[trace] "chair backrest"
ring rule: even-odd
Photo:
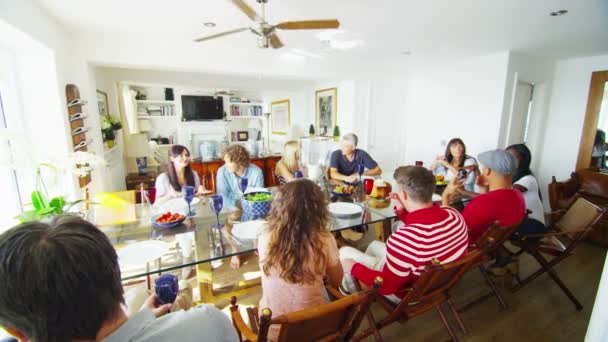
[[[579,236],[584,234],[590,228],[600,219],[604,211],[604,210],[587,200],[579,196],[567,210],[562,217],[552,225],[559,230],[565,232],[573,232],[570,236],[571,238],[575,239]]]
[[[270,326],[277,324],[280,326],[277,342],[294,341],[344,340],[350,340],[354,335],[382,283],[382,279],[378,277],[374,283],[374,288],[363,292],[358,292],[331,302],[311,308],[295,312],[287,313],[272,319],[268,324]],[[260,319],[260,332],[265,329],[263,319]],[[259,339],[259,341],[265,341],[265,339]]]
[[[503,245],[504,243],[517,229],[520,226],[521,222],[510,226],[505,227],[501,227],[499,222],[495,221],[475,242],[471,247],[477,247],[483,250],[485,250],[489,253],[493,253],[496,249]]]

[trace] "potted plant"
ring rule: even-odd
[[[109,117],[106,115],[102,115],[101,118],[101,123],[102,139],[105,144],[106,144],[107,148],[112,148],[114,145],[115,135],[113,127]]]
[[[337,142],[339,141],[340,137],[340,131],[338,126],[336,125],[334,128],[333,133],[334,141]]]
[[[112,129],[114,131],[122,129],[122,124],[119,116],[109,115],[109,121],[111,125]]]
[[[313,124],[311,124],[309,128],[309,132],[310,136],[314,136],[315,134],[315,129]]]
[[[65,197],[61,195],[50,197],[47,190],[42,173],[42,169],[45,168],[51,171],[56,177],[59,170],[59,168],[49,163],[40,163],[36,169],[36,185],[30,196],[31,202],[24,205],[24,207],[30,207],[30,210],[25,211],[16,217],[22,223],[27,221],[49,219],[58,215],[83,215],[79,212],[73,212],[72,209],[78,204],[88,202],[85,200],[67,201]],[[88,176],[95,166],[106,164],[103,159],[91,153],[79,151],[72,154],[68,157],[67,163],[71,169],[72,173],[80,177]]]

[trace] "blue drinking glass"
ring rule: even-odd
[[[303,173],[301,171],[297,170],[296,172],[295,170],[293,174],[295,179],[303,178]]]
[[[364,167],[363,163],[359,163],[357,166],[357,172],[359,176],[359,178],[360,180],[365,170],[365,165]]]
[[[188,206],[188,216],[192,216],[191,205],[191,203],[194,197],[195,191],[194,187],[192,186],[183,186],[182,188],[184,199],[187,202]]]
[[[217,228],[219,228],[218,229],[223,227],[224,226],[220,224],[219,217],[219,213],[222,211],[223,207],[223,199],[222,195],[218,194],[210,196],[210,207],[212,210],[216,215],[217,220],[217,224],[212,227]]]
[[[165,304],[173,303],[177,296],[179,289],[178,283],[178,279],[175,275],[171,274],[164,274],[155,279],[155,292],[160,303]]]
[[[239,187],[242,193],[244,194],[248,186],[248,178],[246,177],[240,177],[239,180]]]

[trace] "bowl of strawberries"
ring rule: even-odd
[[[163,228],[171,228],[175,227],[179,225],[186,219],[186,215],[179,213],[173,213],[169,211],[162,214],[156,216],[152,218],[152,222],[155,226]]]

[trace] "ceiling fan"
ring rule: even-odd
[[[249,30],[258,36],[258,46],[261,48],[267,48],[270,46],[275,49],[283,47],[284,45],[279,38],[276,31],[277,29],[284,30],[305,30],[328,29],[336,29],[341,25],[337,19],[319,20],[291,21],[282,22],[275,25],[270,24],[266,21],[265,14],[265,6],[268,0],[255,0],[261,5],[262,15],[258,15],[244,0],[229,0],[236,6],[246,15],[255,22],[255,26],[240,28],[199,38],[193,41],[200,42],[217,38]]]

